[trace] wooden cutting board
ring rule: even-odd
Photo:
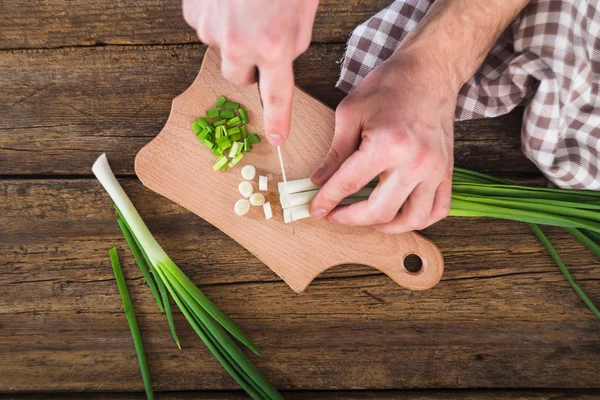
[[[145,186],[181,205],[220,229],[251,252],[276,273],[297,292],[303,292],[313,279],[326,269],[341,264],[364,264],[382,271],[403,287],[413,290],[423,290],[433,287],[440,279],[443,272],[443,258],[438,248],[430,241],[415,233],[386,235],[366,227],[348,227],[307,219],[295,222],[295,235],[289,224],[284,224],[277,191],[277,182],[282,181],[276,149],[264,140],[255,146],[236,167],[225,172],[216,172],[211,169],[215,158],[196,137],[189,124],[213,106],[220,94],[240,103],[247,109],[250,120],[247,132],[263,134],[262,110],[256,85],[236,88],[221,77],[219,53],[213,49],[208,49],[198,76],[190,87],[173,101],[171,113],[165,126],[158,136],[139,152],[135,161],[136,173]],[[293,119],[290,137],[282,148],[288,180],[307,178],[325,157],[334,133],[334,112],[296,87],[294,94]],[[270,221],[264,218],[262,207],[254,207],[243,217],[235,216],[233,209],[235,202],[241,198],[237,188],[242,179],[241,166],[252,163],[257,169],[257,177],[253,183],[256,191],[258,175],[269,175],[269,192],[264,194],[273,207],[274,216]],[[409,272],[403,265],[405,257],[412,254],[418,255],[423,262],[419,272]]]

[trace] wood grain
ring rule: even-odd
[[[179,44],[200,42],[194,31],[184,20],[181,9],[181,0],[140,0],[115,3],[109,0],[72,2],[61,0],[35,1],[17,0],[0,3],[0,49],[31,48],[51,48],[72,46],[152,44]],[[389,4],[389,0],[321,0],[313,29],[313,41],[323,43],[345,43],[349,35],[356,26],[370,17]]]
[[[89,167],[101,152],[106,152],[116,173],[120,175],[132,175],[134,155],[162,129],[169,114],[172,99],[181,93],[193,82],[201,63],[204,47],[195,46],[136,46],[0,52],[0,74],[4,86],[0,101],[0,175],[90,175]],[[540,176],[533,164],[524,158],[520,150],[520,109],[506,117],[456,124],[456,165],[480,171],[491,171],[500,176]],[[335,106],[344,95],[334,87],[339,71],[339,60],[343,53],[344,45],[314,45],[296,63],[297,85],[331,107]]]
[[[388,390],[370,391],[336,391],[332,392],[322,391],[295,391],[281,392],[285,399],[292,400],[299,399],[322,400],[406,400],[461,400],[467,398],[471,400],[556,400],[560,399],[579,400],[591,400],[600,398],[600,392],[593,390],[519,390],[515,391],[503,390],[472,390],[450,391],[435,390],[427,391],[392,391]],[[215,400],[247,400],[247,394],[238,392],[228,391],[215,392],[203,391],[201,392],[178,392],[160,393],[158,398],[162,400],[185,400],[192,399]],[[91,400],[111,400],[115,399],[128,400],[140,400],[145,399],[145,395],[141,393],[88,393],[82,394],[71,393],[67,394],[45,394],[44,399],[49,400],[78,400],[82,399]],[[40,395],[28,394],[17,394],[13,395],[0,396],[3,400],[29,400],[38,399]]]
[[[173,100],[173,106],[168,121],[157,137],[137,153],[135,164],[136,174],[145,186],[185,207],[225,233],[255,255],[297,292],[303,292],[313,279],[327,269],[340,264],[357,263],[370,266],[383,272],[400,285],[411,290],[426,290],[438,283],[443,273],[443,259],[436,245],[413,232],[395,235],[387,235],[369,228],[353,227],[332,224],[327,221],[297,221],[295,235],[290,226],[283,223],[283,211],[279,205],[277,183],[283,181],[277,148],[266,142],[261,114],[262,107],[257,86],[236,87],[221,76],[220,57],[216,49],[208,48],[198,77],[185,92]],[[233,213],[233,206],[241,196],[237,187],[242,180],[239,167],[222,173],[211,170],[216,158],[196,137],[189,124],[214,105],[214,101],[221,95],[238,102],[246,109],[251,123],[247,124],[248,132],[260,132],[263,142],[255,144],[252,152],[246,153],[240,165],[255,165],[259,174],[270,177],[269,191],[265,194],[273,209],[273,219],[266,220],[261,208],[253,208],[242,220]],[[293,121],[289,138],[281,149],[287,168],[287,176],[290,180],[306,178],[325,158],[334,133],[335,115],[333,110],[296,88],[292,108]],[[415,254],[422,262],[422,268],[412,273],[404,266],[404,258]]]
[[[304,294],[296,295],[267,268],[227,236],[189,212],[142,187],[138,181],[125,179],[123,185],[161,244],[184,271],[257,343],[265,358],[255,361],[279,388],[309,390],[355,388],[536,388],[540,387],[595,388],[600,361],[599,322],[580,301],[528,229],[521,224],[453,217],[425,232],[445,253],[447,272],[438,286],[424,293],[401,290],[383,274],[361,266],[338,266],[316,280]],[[6,180],[0,182],[0,268],[0,391],[62,390],[125,391],[142,389],[130,336],[106,253],[110,246],[118,246],[143,333],[157,390],[216,390],[237,388],[177,312],[176,321],[184,351],[175,350],[166,324],[132,260],[117,227],[108,197],[95,180]],[[549,229],[550,234],[575,277],[594,300],[600,299],[598,260],[560,230]]]

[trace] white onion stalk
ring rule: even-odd
[[[251,182],[245,181],[243,181],[239,184],[238,189],[240,193],[243,197],[248,198],[253,194],[253,187]]]
[[[262,191],[268,191],[268,180],[267,176],[265,176],[261,175],[260,177],[259,175],[259,190]]]
[[[242,177],[246,180],[250,181],[254,179],[256,172],[256,168],[252,165],[248,164],[243,167],[241,171]]]
[[[296,207],[288,208],[284,209],[284,223],[288,224],[287,223],[298,220],[308,218],[310,217],[309,204],[297,206]]]
[[[270,203],[271,202],[265,202],[267,203],[263,204],[263,212],[264,210],[265,217],[267,220],[272,218],[272,209]]]
[[[318,190],[304,191],[306,192],[293,193],[286,196],[282,195],[280,197],[280,201],[282,208],[288,208],[311,203]],[[348,197],[348,199],[352,198],[353,199],[358,198],[362,200],[368,198],[371,193],[375,188],[366,187]],[[353,203],[343,202],[345,203],[341,205],[349,204]]]
[[[304,179],[296,180],[287,182],[287,193],[289,194],[307,191],[317,189],[321,186],[311,183],[310,178],[306,178]],[[284,182],[278,182],[278,190],[280,194],[285,193],[284,186]]]
[[[219,326],[223,327],[232,335],[253,351],[259,355],[256,347],[243,333],[205,294],[201,292],[170,258],[155,239],[114,175],[109,165],[105,154],[102,154],[93,165],[92,170],[117,207],[120,215],[139,244],[140,249],[145,255],[148,261],[158,274],[157,279],[161,279],[173,298],[185,314],[188,310],[180,302],[185,302],[187,306],[197,310],[200,321],[209,329],[214,330],[216,339],[230,347],[231,340],[228,336],[218,334]],[[198,322],[191,316],[188,320],[193,325]],[[237,350],[230,348],[238,356]]]
[[[261,206],[265,204],[265,198],[263,194],[258,192],[256,193],[255,193],[250,196],[249,203],[253,206]]]

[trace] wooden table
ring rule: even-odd
[[[142,0],[123,2],[81,0],[77,2],[16,0],[0,3],[0,359],[0,394],[9,399],[52,398],[143,399],[140,373],[106,250],[113,245],[122,250],[124,268],[146,345],[155,388],[166,399],[241,399],[245,396],[177,313],[176,322],[184,350],[178,351],[170,338],[168,327],[126,250],[108,198],[89,170],[97,156],[106,151],[116,174],[161,244],[186,273],[255,341],[265,356],[256,363],[288,399],[499,399],[600,398],[600,322],[587,310],[524,224],[452,217],[423,232],[437,243],[445,255],[446,273],[438,286],[426,293],[403,290],[382,274],[363,266],[337,266],[315,281],[305,294],[295,294],[268,269],[235,242],[193,214],[142,187],[133,171],[134,154],[160,130],[168,116],[171,99],[187,88],[196,75],[205,49],[181,16],[179,0]],[[334,88],[346,37],[355,25],[383,7],[389,0],[322,0],[310,49],[296,63],[297,84],[334,108],[343,95]],[[521,182],[542,183],[539,172],[520,154],[519,139],[522,109],[503,118],[456,124],[456,164]],[[576,278],[595,301],[600,302],[600,270],[598,260],[558,229],[547,229]]]

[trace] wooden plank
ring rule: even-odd
[[[580,400],[590,400],[600,398],[600,393],[595,390],[520,390],[516,391],[500,390],[418,391],[392,391],[381,390],[377,391],[336,391],[332,392],[320,391],[289,391],[281,393],[285,398],[291,400],[299,399],[340,400],[402,400],[406,399],[415,400],[459,400],[467,398],[473,400],[555,400],[559,399]],[[212,392],[205,391],[201,392],[178,392],[160,393],[160,400],[183,400],[192,399],[215,400],[244,400],[248,398],[246,394],[232,391]],[[110,400],[115,399],[130,400],[145,399],[145,395],[141,393],[91,393],[78,393],[44,394],[45,400],[77,400],[81,399],[92,400]],[[39,394],[10,394],[1,397],[5,400],[28,400],[39,399]]]
[[[190,213],[143,188],[137,181],[125,179],[125,187],[161,244],[186,273],[255,341],[265,356],[255,362],[279,388],[308,390],[428,388],[529,388],[544,387],[597,388],[597,372],[600,368],[600,342],[597,319],[585,308],[525,225],[453,217],[425,232],[439,245],[446,258],[446,273],[441,283],[429,292],[404,291],[379,272],[360,266],[338,266],[313,283],[303,295],[295,294],[269,270],[229,238]],[[140,391],[142,387],[131,340],[107,257],[107,248],[118,246],[145,341],[157,391],[238,389],[178,314],[176,320],[184,350],[178,351],[172,342],[164,316],[160,315],[121,239],[107,195],[94,180],[0,180],[0,286],[0,391]],[[596,302],[600,297],[598,260],[559,230],[548,230],[575,277]]]
[[[0,99],[0,175],[89,175],[89,168],[101,152],[107,152],[115,173],[123,175],[132,175],[135,154],[162,128],[169,114],[172,99],[188,87],[197,74],[205,47],[195,45],[191,46],[113,47],[1,52],[0,57],[0,76],[3,82],[3,95]],[[532,163],[525,159],[520,150],[521,109],[505,117],[456,124],[456,165],[483,171],[492,171],[501,176],[535,176],[539,175]],[[297,84],[313,96],[334,108],[344,94],[334,87],[339,71],[338,61],[343,53],[344,45],[314,45],[298,60],[296,68]]]
[[[97,1],[79,1],[76,5],[62,0],[49,0],[41,4],[25,0],[17,0],[3,3],[0,10],[0,49],[31,48],[50,48],[70,46],[86,46],[112,44],[179,44],[199,42],[194,30],[187,25],[181,13],[181,0],[156,1],[152,0],[140,0],[116,3],[109,0]],[[389,4],[389,0],[321,0],[313,31],[313,41],[324,43],[345,43],[349,35],[356,26],[370,17]]]

